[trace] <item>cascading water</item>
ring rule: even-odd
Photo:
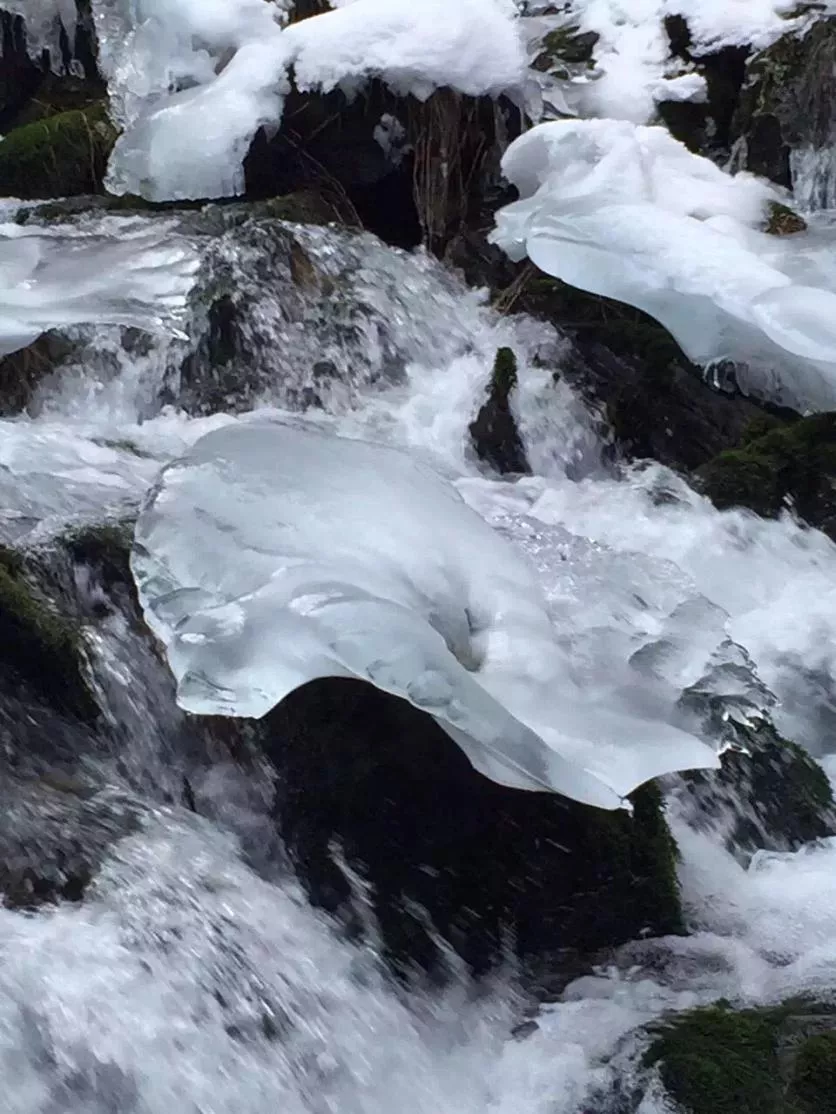
[[[21,840],[45,840],[45,816],[63,832],[74,822],[79,844],[97,842],[95,875],[82,904],[0,914],[0,1059],[8,1114],[138,1112],[357,1111],[571,1112],[604,1103],[612,1085],[639,1076],[629,1032],[662,1013],[724,996],[753,1004],[826,989],[836,935],[836,904],[826,896],[836,846],[739,865],[710,830],[697,833],[674,811],[686,907],[696,935],[627,946],[595,974],[579,979],[514,1038],[528,1001],[510,972],[478,987],[461,978],[444,991],[396,986],[379,965],[373,933],[359,946],[308,905],[284,867],[268,816],[271,788],[264,769],[244,770],[211,754],[173,702],[170,678],[120,599],[88,563],[65,564],[62,589],[81,611],[95,684],[109,721],[102,745],[67,762],[47,753],[36,762],[37,778],[8,789]],[[821,709],[808,704],[817,678],[834,675],[836,551],[828,539],[787,519],[768,523],[739,511],[720,514],[661,466],[620,469],[605,465],[594,417],[549,370],[559,365],[565,342],[533,320],[500,318],[437,263],[387,248],[368,236],[292,226],[258,216],[209,232],[187,220],[183,229],[203,254],[190,341],[140,338],[117,325],[77,331],[75,357],[37,392],[29,416],[2,421],[3,534],[54,563],[54,540],[80,524],[131,515],[161,466],[208,430],[273,413],[348,437],[370,436],[438,461],[471,505],[532,557],[578,679],[604,703],[622,686],[636,662],[674,697],[703,685],[736,717],[763,712],[779,695],[778,723],[822,750]],[[501,344],[517,350],[523,385],[515,403],[533,475],[511,484],[488,477],[472,456],[466,434]],[[238,301],[237,331],[218,376],[196,377],[194,353],[212,332],[202,292],[225,282]],[[665,1108],[650,1089],[644,1110]],[[315,352],[328,366],[311,372]]]

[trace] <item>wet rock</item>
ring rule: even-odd
[[[688,821],[695,827],[718,827],[724,831],[726,846],[744,860],[757,850],[792,851],[811,841],[836,834],[836,805],[831,784],[823,769],[805,749],[781,736],[768,721],[754,727],[736,727],[738,749],[728,750],[722,755],[722,768],[717,771],[693,771],[677,779],[679,801],[686,806]]]
[[[26,200],[101,192],[109,155],[117,135],[104,101],[88,108],[68,110],[11,130],[0,145],[0,194]]]
[[[697,476],[701,488],[720,509],[738,506],[746,507],[765,517],[774,517],[789,505],[803,519],[836,540],[836,413],[830,412],[784,422],[776,418],[762,418],[745,428],[738,447],[724,451],[700,467]]]
[[[585,293],[549,277],[522,270],[510,273],[498,263],[491,263],[491,274],[508,280],[507,290],[513,291],[512,309],[548,320],[571,338],[574,346],[564,359],[560,370],[576,389],[607,414],[616,447],[629,458],[651,458],[673,467],[691,472],[723,450],[737,445],[747,424],[765,411],[734,388],[722,393],[712,387],[699,369],[689,362],[668,332],[657,321],[624,304]]]
[[[486,400],[481,407],[476,418],[469,426],[470,437],[478,458],[500,473],[518,473],[529,474],[530,470],[524,447],[511,406],[511,394],[517,387],[517,367],[515,354],[510,348],[504,347],[497,351]]]
[[[675,866],[675,850],[662,813],[660,793],[650,784],[635,792],[634,814],[602,812],[551,794],[528,793],[500,787],[474,771],[461,751],[430,717],[402,701],[358,681],[331,678],[305,685],[256,725],[263,749],[279,773],[275,813],[279,828],[300,877],[315,902],[351,918],[352,884],[340,860],[368,886],[368,899],[389,959],[399,969],[440,964],[439,937],[477,971],[497,961],[506,945],[530,963],[566,947],[590,951],[646,933],[674,933],[682,930]],[[354,926],[358,931],[363,918],[355,908]]]
[[[39,384],[59,367],[62,361],[72,353],[74,346],[68,339],[58,332],[48,332],[27,347],[0,358],[0,415],[7,416],[18,414],[28,407]]]
[[[92,721],[98,714],[98,707],[88,684],[81,631],[77,623],[58,610],[39,586],[23,558],[16,552],[3,548],[0,552],[0,682],[10,686],[16,679],[60,713],[85,721]]]
[[[657,1070],[666,1091],[685,1114],[825,1114],[836,1109],[832,1087],[836,1076],[836,1011],[832,1006],[813,1001],[795,1000],[774,1008],[735,1010],[724,1004],[685,1012],[650,1030],[653,1040],[643,1057],[644,1068]]]
[[[792,151],[807,148],[816,151],[828,148],[834,139],[836,112],[836,19],[819,19],[803,34],[787,34],[765,50],[751,57],[747,64],[745,81],[732,129],[740,166],[787,187],[792,185],[790,159]]]
[[[143,811],[127,797],[85,782],[78,778],[52,772],[34,776],[24,776],[0,768],[0,900],[8,908],[31,910],[61,901],[81,901],[100,864],[115,841],[138,830]]]

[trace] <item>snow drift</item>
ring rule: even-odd
[[[692,360],[704,366],[727,358],[750,367],[750,388],[801,408],[831,408],[836,402],[836,273],[831,262],[833,232],[776,237],[759,230],[765,221],[768,203],[779,198],[771,186],[746,174],[730,176],[671,137],[665,129],[609,120],[574,120],[541,124],[514,142],[503,157],[503,172],[518,189],[521,199],[500,210],[492,238],[515,260],[526,256],[542,270],[578,288],[630,304],[661,321]]]
[[[137,523],[132,565],[146,619],[166,647],[181,706],[192,713],[260,717],[306,681],[329,676],[358,677],[432,714],[480,772],[502,784],[525,789],[548,789],[611,810],[639,783],[673,770],[718,764],[714,749],[672,726],[584,706],[528,563],[427,466],[398,451],[271,421],[230,425],[202,437],[182,459],[166,468]]]

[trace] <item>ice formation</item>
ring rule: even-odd
[[[521,199],[500,210],[493,238],[513,259],[528,258],[544,271],[576,287],[635,306],[662,322],[693,361],[703,365],[728,358],[751,367],[749,388],[803,408],[828,408],[836,404],[836,274],[830,262],[832,232],[819,239],[812,232],[779,239],[757,229],[764,222],[767,202],[778,199],[771,186],[746,174],[730,175],[673,139],[665,129],[609,120],[573,120],[542,124],[512,143],[503,160],[503,172],[518,188]]]
[[[172,330],[186,309],[186,301],[199,261],[186,240],[170,241],[171,224],[163,223],[150,229],[146,223],[110,217],[93,232],[72,226],[41,227],[8,223],[0,224],[0,356],[31,344],[45,330],[80,324],[117,324],[152,330]]]
[[[717,765],[716,752],[683,730],[620,712],[617,699],[606,709],[585,705],[550,621],[537,584],[524,559],[427,466],[395,450],[273,422],[228,426],[203,437],[181,460],[168,467],[138,522],[132,563],[147,621],[166,646],[181,706],[194,713],[261,717],[297,687],[320,676],[361,677],[431,713],[481,772],[503,784],[528,789],[551,789],[598,807],[618,808],[622,797],[649,778],[671,770]]]
[[[302,90],[343,88],[351,94],[369,77],[380,77],[398,91],[424,98],[442,84],[469,94],[495,93],[522,85],[525,59],[512,0],[426,0],[357,0],[285,27],[282,6],[262,0],[163,1],[133,10],[122,0],[94,0],[102,66],[107,75],[116,117],[125,129],[112,155],[108,185],[114,193],[134,192],[153,200],[230,196],[243,192],[243,159],[258,127],[279,125],[291,74]]]

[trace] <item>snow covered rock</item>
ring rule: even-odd
[[[828,408],[836,402],[836,300],[829,248],[832,232],[773,238],[760,230],[768,202],[778,198],[769,185],[745,174],[731,176],[673,139],[664,129],[608,120],[586,120],[545,123],[516,140],[504,156],[503,170],[520,192],[520,200],[500,210],[492,238],[514,259],[528,258],[544,271],[582,289],[632,305],[661,321],[692,361],[706,366],[725,359],[750,366],[748,389],[801,408]]]

